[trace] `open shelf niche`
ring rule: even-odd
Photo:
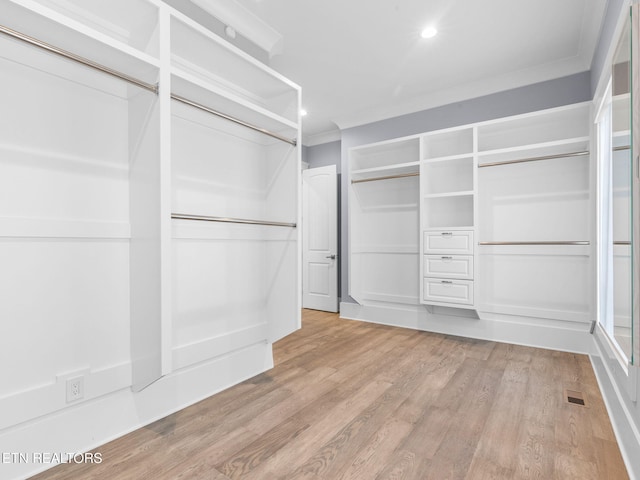
[[[473,242],[476,220],[476,158],[475,154],[476,138],[475,127],[464,127],[432,132],[423,135],[421,141],[420,185],[421,203],[420,207],[421,250],[420,281],[421,303],[428,305],[468,308],[474,308],[474,280],[475,276],[474,257],[475,248]]]

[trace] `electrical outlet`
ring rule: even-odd
[[[84,377],[82,376],[67,379],[66,384],[66,399],[67,403],[73,402],[82,399],[84,396]]]

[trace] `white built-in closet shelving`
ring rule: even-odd
[[[158,0],[5,0],[0,11],[0,94],[3,111],[0,121],[0,277],[3,356],[0,429],[66,406],[65,380],[81,374],[85,382],[85,400],[131,386],[138,390],[161,376],[258,344],[267,345],[299,327],[299,146],[299,87]],[[68,57],[82,57],[84,64]]]
[[[567,321],[588,322],[592,320],[592,215],[590,144],[590,106],[586,103],[519,116],[478,126],[479,206],[479,309],[486,312]]]
[[[176,15],[171,17],[172,167],[173,257],[173,367],[178,368],[209,358],[211,350],[222,354],[259,341],[274,341],[296,328],[299,314],[297,291],[298,238],[296,226],[298,215],[299,155],[295,144],[298,136],[299,89],[270,70],[259,68],[250,58],[240,58],[217,37],[184,17]],[[252,129],[193,106],[191,101],[268,130],[272,135]],[[229,219],[233,222],[204,222],[178,218],[183,215]],[[273,225],[261,225],[253,222],[269,222]]]
[[[631,313],[632,302],[631,259],[632,250],[631,245],[631,200],[632,158],[630,154],[631,139],[630,124],[631,119],[630,98],[630,93],[621,93],[613,96],[612,101],[612,185],[612,210],[613,270],[613,293],[614,333],[619,344],[624,346],[628,357],[630,357]]]
[[[591,301],[593,260],[592,249],[593,228],[590,213],[592,209],[589,103],[569,106],[452,128],[354,148],[350,152],[350,292],[354,299],[364,305],[382,302],[410,303],[476,310],[480,316],[526,317],[564,322],[591,322],[593,311]],[[419,171],[419,177],[382,179],[383,175]],[[404,245],[409,256],[400,256],[400,245]],[[378,176],[380,181],[358,182]],[[395,245],[392,257],[388,253],[390,244]]]
[[[349,175],[350,183],[349,204],[350,232],[350,295],[359,302],[390,302],[408,304],[418,304],[418,287],[414,281],[418,274],[418,260],[419,160],[420,140],[416,137],[366,146],[351,150]]]
[[[475,250],[474,242],[475,230],[476,163],[475,158],[476,131],[473,127],[452,129],[425,134],[422,138],[420,181],[421,202],[420,206],[421,234],[421,271],[420,280],[421,303],[430,305],[451,306],[462,308],[474,308]]]

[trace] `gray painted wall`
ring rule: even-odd
[[[337,174],[341,174],[341,142],[339,141],[332,142],[309,147],[304,146],[302,154],[303,156],[303,161],[305,161],[309,164],[309,168],[314,168],[332,165],[337,165]]]
[[[591,76],[589,71],[578,74],[510,90],[440,107],[348,129],[342,131],[341,171],[346,172],[348,168],[348,155],[349,149],[356,146],[410,135],[435,130],[483,121],[591,100]],[[341,278],[341,301],[356,303],[348,294],[349,277],[347,251],[348,253],[348,187],[345,175],[340,186],[342,199],[341,208],[341,251],[346,253],[340,256]]]

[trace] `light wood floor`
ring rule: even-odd
[[[152,479],[156,480],[301,479],[329,480],[346,479],[461,479],[622,480],[628,477],[587,356],[460,338],[338,319],[336,315],[305,310],[302,330],[275,344],[276,368],[99,448],[104,460],[100,465],[63,465],[33,478],[40,479]],[[565,402],[565,389],[583,392],[586,408]]]

